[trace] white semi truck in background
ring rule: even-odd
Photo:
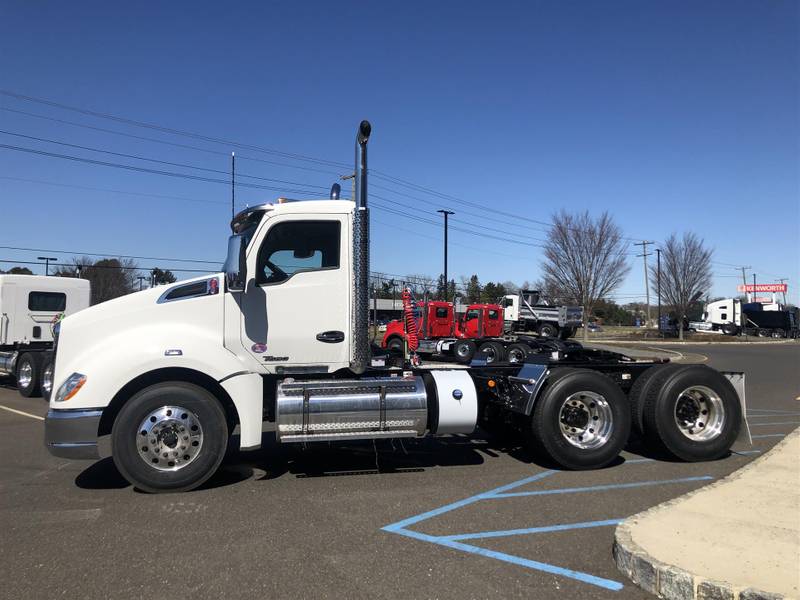
[[[737,335],[744,334],[759,337],[788,338],[800,338],[800,313],[796,307],[785,307],[776,303],[745,303],[737,298],[729,298],[708,303],[705,307],[701,321],[689,321],[689,330],[701,332],[713,332],[729,335]]]
[[[515,424],[531,448],[569,469],[599,468],[613,462],[627,442],[632,426],[654,445],[684,460],[714,459],[725,455],[737,437],[744,419],[741,401],[743,374],[722,374],[705,366],[638,362],[616,353],[587,349],[574,342],[542,337],[522,364],[487,363],[477,358],[466,368],[426,368],[405,351],[382,351],[369,342],[369,215],[367,203],[367,143],[372,127],[364,120],[356,133],[355,201],[338,200],[338,189],[327,200],[285,201],[248,208],[233,218],[224,272],[120,297],[66,317],[57,331],[54,389],[45,423],[45,443],[55,456],[90,459],[100,457],[99,439],[110,439],[110,453],[120,473],[139,489],[152,492],[189,490],[209,479],[223,459],[230,435],[238,428],[238,446],[243,450],[259,448],[266,423],[280,443],[331,442],[471,433],[478,423]],[[411,304],[404,307],[404,320],[413,331],[415,318]]]
[[[14,378],[20,394],[27,397],[42,395],[48,397],[52,387],[53,369],[53,325],[63,315],[69,315],[88,307],[90,303],[90,282],[84,279],[11,274],[2,274],[0,278],[0,375]]]

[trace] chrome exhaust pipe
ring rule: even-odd
[[[352,343],[350,369],[356,374],[362,374],[369,364],[371,357],[369,341],[369,219],[367,203],[367,144],[371,131],[371,124],[364,119],[359,126],[356,139],[355,172],[355,188],[353,226],[353,263],[354,275],[352,305]]]

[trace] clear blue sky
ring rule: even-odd
[[[534,280],[539,276],[541,227],[525,219],[548,220],[556,209],[611,211],[628,237],[659,241],[673,232],[697,231],[715,251],[715,296],[735,293],[737,271],[731,265],[753,265],[761,283],[788,276],[792,301],[800,299],[799,61],[800,5],[795,0],[755,2],[412,2],[398,3],[296,2],[74,3],[7,0],[0,7],[0,88],[69,105],[286,152],[350,164],[354,132],[361,117],[373,121],[372,169],[481,205],[479,209],[373,177],[372,191],[395,208],[438,223],[437,207],[454,209],[453,227],[492,227],[492,238],[451,231],[450,272],[455,275],[477,273],[482,280]],[[227,185],[134,172],[0,149],[0,245],[212,260],[222,259],[230,211]],[[219,154],[160,144],[0,110],[0,130],[227,172],[227,151],[238,150],[238,172],[328,189],[335,175],[248,160],[244,156],[341,173],[346,169],[181,137],[2,96],[0,107],[211,150]],[[373,212],[373,269],[394,273],[438,273],[441,268],[441,227],[379,210]],[[1,134],[0,143],[95,159],[223,179],[226,175],[150,163]],[[633,271],[618,293],[623,302],[644,293],[641,260],[632,257]],[[239,188],[238,205],[270,201],[280,192]],[[36,253],[0,249],[0,259],[35,259]],[[65,185],[167,196],[158,198],[71,187]],[[241,182],[297,188],[243,177]]]

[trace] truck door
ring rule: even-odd
[[[349,262],[349,221],[346,215],[310,215],[296,214],[273,217],[267,221],[268,228],[255,255],[248,256],[248,283],[241,299],[240,337],[245,350],[269,372],[275,372],[281,366],[288,371],[296,365],[300,371],[319,372],[338,369],[349,364],[350,315],[349,310],[351,287]]]
[[[430,317],[430,337],[447,337],[452,335],[453,323],[453,317],[452,306],[442,305],[434,305],[429,313]]]
[[[478,308],[470,308],[465,312],[464,323],[464,327],[463,336],[467,338],[476,338],[481,336],[480,311]]]
[[[489,337],[498,337],[502,335],[503,331],[503,325],[502,310],[495,306],[485,307],[484,326],[484,330],[483,335]]]

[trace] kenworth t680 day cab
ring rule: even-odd
[[[26,397],[42,395],[49,397],[53,379],[53,327],[60,316],[71,314],[88,307],[90,303],[90,282],[84,279],[10,274],[0,275],[0,376],[9,376],[14,378],[20,394]]]
[[[426,369],[403,357],[373,353],[368,334],[369,221],[367,202],[367,143],[371,129],[366,120],[357,128],[355,201],[328,200],[267,204],[247,209],[233,218],[224,272],[118,298],[63,319],[57,341],[54,388],[46,421],[45,442],[54,455],[75,458],[97,458],[99,437],[110,436],[110,452],[121,474],[139,489],[154,492],[193,489],[211,476],[222,461],[230,433],[238,426],[241,449],[259,448],[264,422],[271,422],[280,443],[445,435],[472,432],[479,421],[499,419],[517,424],[532,447],[569,469],[599,468],[613,461],[627,441],[632,423],[653,443],[688,461],[724,456],[741,430],[743,415],[739,392],[729,378],[707,367],[635,362],[618,354],[585,349],[574,343],[545,339],[523,364],[487,364],[476,360],[468,368]],[[740,375],[730,375],[739,386]]]

